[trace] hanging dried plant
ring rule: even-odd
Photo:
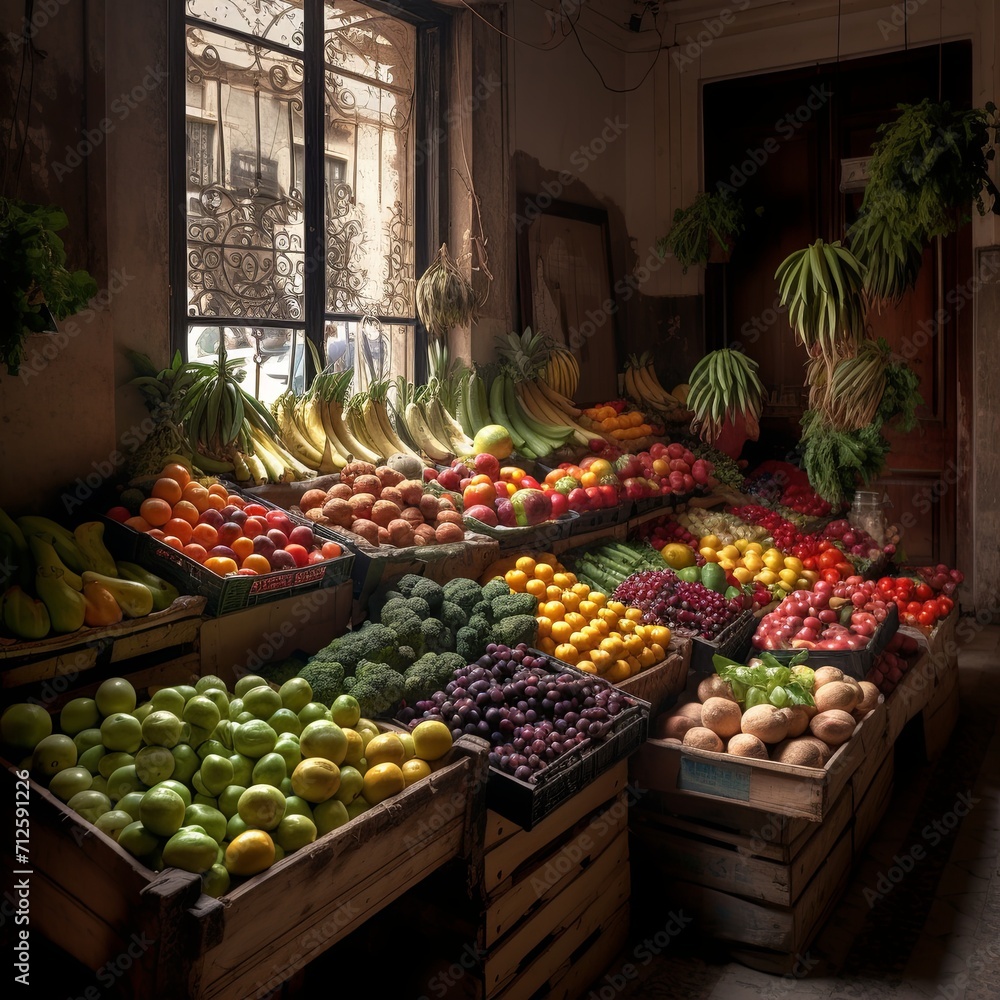
[[[453,327],[469,324],[473,319],[478,305],[478,298],[472,286],[448,251],[447,245],[443,242],[434,260],[417,282],[415,296],[418,316],[428,331],[435,337],[445,337]]]

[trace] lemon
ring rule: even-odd
[[[332,797],[338,790],[340,783],[340,770],[338,765],[327,759],[319,757],[311,757],[302,760],[296,767],[291,776],[292,789],[296,795],[310,802],[317,803],[323,802]]]
[[[64,705],[60,713],[60,727],[65,735],[74,736],[84,730],[99,726],[100,718],[100,712],[94,699],[81,697],[72,699]]]
[[[103,717],[119,713],[129,713],[133,711],[137,703],[136,693],[132,684],[126,678],[117,677],[108,679],[101,683],[94,697],[98,709]]]
[[[77,765],[78,755],[77,746],[69,736],[58,734],[43,737],[34,748],[31,761],[31,771],[36,775],[48,778],[65,769]]]
[[[313,820],[309,817],[299,814],[291,814],[284,816],[274,835],[275,842],[286,852],[292,852],[313,842],[317,838],[318,830]]]
[[[237,808],[239,817],[250,827],[265,830],[274,830],[283,818],[285,806],[285,798],[281,791],[273,786],[264,784],[253,784],[241,794]]]
[[[416,758],[405,761],[401,769],[407,787],[417,781],[431,774],[431,769],[428,763],[424,760]]]
[[[370,767],[386,762],[390,762],[401,765],[406,758],[405,749],[397,735],[393,733],[384,733],[371,739],[365,749],[365,757]]]
[[[299,737],[300,752],[303,758],[314,757],[323,757],[338,765],[344,762],[347,753],[348,741],[343,729],[333,721],[319,720],[306,725]]]
[[[675,570],[695,565],[695,553],[690,546],[680,543],[669,543],[661,549],[661,555],[668,566]]]
[[[369,805],[374,805],[402,791],[406,784],[403,772],[396,763],[386,762],[368,768],[364,775],[363,796]],[[443,722],[435,724],[443,726]],[[449,730],[449,741],[451,735]]]
[[[261,830],[247,830],[234,838],[226,849],[225,856],[225,867],[229,873],[246,876],[256,874],[267,869],[274,863],[276,858],[275,845],[269,834]]]
[[[4,743],[25,751],[33,751],[39,742],[52,734],[52,718],[42,706],[29,703],[17,703],[6,709],[0,719],[0,739]]]
[[[424,761],[434,761],[440,759],[452,748],[453,741],[452,732],[445,723],[439,721],[429,720],[418,724],[411,732],[416,756]]]
[[[283,756],[276,752],[272,752],[260,758],[254,766],[252,774],[252,780],[254,784],[268,784],[278,787],[287,776],[286,763]]]
[[[297,713],[313,700],[313,695],[310,683],[303,677],[293,677],[283,683],[280,688],[278,693],[283,707],[293,712]]]

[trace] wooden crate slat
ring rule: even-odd
[[[485,943],[489,948],[537,906],[557,896],[628,827],[627,798],[621,793],[616,799],[608,803],[582,831],[563,842],[550,854],[541,860],[528,871],[521,874],[513,885],[498,895],[489,905],[485,914]]]
[[[591,889],[581,884],[578,901],[574,907],[563,905],[564,915],[558,926],[553,927],[551,941],[522,968],[516,969],[513,982],[498,984],[497,1000],[513,1000],[532,996],[547,981],[552,969],[560,967],[608,916],[619,909],[628,899],[630,891],[630,878],[627,864],[619,864],[608,879]],[[492,995],[489,989],[490,976],[488,972],[487,976],[488,996]],[[559,898],[564,905],[573,902]]]
[[[663,711],[684,688],[687,682],[688,665],[681,653],[670,653],[664,660],[623,681],[616,682],[615,686],[629,694],[648,702],[650,706],[650,719],[653,719]]]
[[[923,711],[923,719],[925,754],[928,760],[935,760],[947,746],[959,717],[960,705],[958,686],[958,670],[952,667],[941,679],[932,701]]]
[[[887,810],[892,793],[894,776],[894,756],[891,752],[882,762],[875,776],[860,797],[855,796],[854,833],[854,850],[856,857],[861,854]]]

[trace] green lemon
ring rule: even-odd
[[[107,753],[99,760],[99,772],[103,777],[108,778],[119,768],[130,764],[134,764],[134,758],[133,754],[120,751]]]
[[[235,695],[240,698],[244,698],[247,692],[259,686],[268,686],[266,679],[254,674],[247,674],[237,680],[234,689]]]
[[[218,687],[213,687],[200,692],[200,696],[206,697],[215,704],[220,713],[220,717],[224,719],[228,718],[230,698],[227,692]]]
[[[172,777],[183,783],[189,782],[195,772],[199,769],[200,761],[195,750],[187,744],[179,744],[171,749],[171,754],[174,759],[174,769]]]
[[[278,691],[283,707],[297,713],[313,700],[312,690],[308,681],[301,677],[293,677],[283,683]]]
[[[350,819],[356,818],[357,816],[371,808],[370,803],[362,796],[358,796],[347,808],[347,812]]]
[[[214,898],[218,898],[224,895],[229,889],[231,882],[229,873],[223,864],[216,863],[207,871],[202,873],[202,891],[207,895]]]
[[[216,675],[207,674],[201,677],[197,680],[194,686],[197,693],[203,694],[210,689],[218,689],[227,694],[228,688],[225,682],[221,678]]]
[[[228,758],[220,755],[210,754],[203,759],[199,773],[202,785],[206,788],[205,794],[217,796],[228,786],[233,783],[235,773],[232,761]]]
[[[278,738],[275,744],[274,751],[282,756],[286,765],[286,773],[291,773],[302,758],[298,737],[294,734],[288,733],[282,733]]]
[[[175,685],[174,690],[178,692],[184,699],[185,703],[197,695],[197,691],[195,687],[190,685]]]
[[[154,710],[148,714],[141,724],[141,732],[143,741],[151,745],[163,746],[169,749],[180,743],[183,730],[183,724],[181,719],[173,713],[165,710]]]
[[[239,724],[244,724],[248,722],[253,721],[256,717],[248,711],[244,710],[234,719],[232,721]]]
[[[83,751],[78,758],[78,764],[84,767],[93,775],[98,774],[100,762],[107,754],[107,750],[100,744]]]
[[[323,757],[339,766],[344,762],[349,744],[342,728],[333,721],[319,720],[310,723],[304,728],[299,738],[300,751],[303,759],[311,757]]]
[[[102,775],[98,774],[93,776],[90,790],[101,792],[107,795],[107,780]]]
[[[99,728],[89,728],[75,734],[73,740],[77,747],[80,755],[92,748],[98,746],[103,747]]]
[[[136,791],[145,791],[149,786],[139,779],[135,764],[128,764],[115,770],[107,779],[107,793],[112,802],[117,802],[128,793]]]
[[[86,767],[78,765],[66,768],[52,776],[49,785],[49,791],[66,803],[78,792],[89,790],[93,783],[93,776]]]
[[[41,706],[26,701],[9,706],[0,717],[0,742],[24,751],[33,751],[39,741],[53,733],[52,716]]]
[[[176,688],[162,688],[152,695],[151,702],[154,711],[167,711],[178,717],[182,715],[185,703],[185,698]]]
[[[314,721],[321,720],[333,721],[331,712],[329,708],[321,703],[317,702],[310,702],[297,713],[300,720],[304,726]]]
[[[48,778],[62,770],[77,764],[78,754],[76,745],[70,737],[60,734],[54,734],[45,737],[38,742],[32,755],[31,770],[34,775],[44,778]]]
[[[294,711],[288,708],[281,708],[267,719],[268,725],[278,734],[290,733],[298,736],[303,728],[303,724]]]
[[[237,813],[238,801],[241,794],[246,790],[246,786],[231,784],[218,796],[218,810],[228,819]]]
[[[285,798],[279,789],[271,785],[263,784],[253,784],[240,797],[238,804],[238,814],[249,827],[261,829],[267,831],[276,829],[284,814]]]
[[[134,821],[129,813],[121,809],[113,809],[104,813],[96,820],[95,824],[101,831],[114,840],[118,842],[121,832]]]
[[[131,713],[137,705],[137,699],[135,689],[127,679],[118,677],[108,679],[101,683],[95,695],[95,701],[98,709],[103,716],[126,713]]]
[[[311,818],[298,814],[284,815],[275,832],[273,838],[276,844],[280,846],[287,852],[292,852],[313,842],[317,837],[318,833],[316,825]]]
[[[198,727],[210,731],[214,730],[221,718],[221,714],[217,705],[208,697],[197,694],[186,702],[182,715],[183,721],[188,722],[193,728]]]
[[[215,740],[219,742],[230,751],[233,749],[233,731],[234,723],[227,718],[223,718],[216,727],[212,737]]]
[[[285,777],[280,783],[278,787],[286,798],[287,802],[288,797],[294,794],[294,791],[290,777]]]
[[[361,718],[361,711],[359,701],[349,694],[342,694],[335,699],[331,707],[332,720],[342,727],[355,727]]]
[[[96,823],[97,819],[105,812],[111,811],[112,805],[108,796],[101,792],[91,789],[76,793],[67,803],[68,808],[76,812],[91,823]]]
[[[135,791],[127,794],[120,799],[116,805],[116,811],[124,811],[131,817],[132,821],[139,821],[139,809],[141,801],[144,795],[144,791]]]
[[[250,712],[254,717],[265,721],[278,710],[282,708],[282,701],[279,693],[266,685],[261,685],[253,688],[243,694],[244,710]]]
[[[244,711],[242,698],[230,698],[228,716],[229,720],[234,720]]]
[[[142,858],[150,856],[159,846],[159,840],[157,836],[146,828],[140,821],[133,821],[121,830],[118,839],[119,844],[135,857]]]
[[[304,799],[296,795],[286,795],[285,814],[286,818],[291,815],[300,815],[312,818],[312,805]]]
[[[171,778],[161,782],[156,787],[170,789],[180,796],[186,806],[192,804],[192,798],[190,789],[175,778]]]
[[[124,713],[115,713],[106,717],[101,725],[102,742],[109,751],[121,751],[135,754],[143,742],[142,725],[134,716]]]
[[[197,746],[197,755],[199,759],[203,761],[208,755],[213,754],[224,756],[229,756],[232,750],[226,747],[223,743],[214,739],[206,739]]]
[[[81,697],[72,699],[62,707],[59,718],[61,730],[67,735],[74,736],[84,730],[100,726],[100,714],[95,699]]]
[[[206,805],[194,803],[186,808],[182,829],[194,825],[202,827],[209,836],[219,844],[225,839],[226,832],[227,818],[219,809]]]
[[[135,756],[135,771],[141,781],[148,786],[154,785],[173,776],[175,768],[175,760],[170,750],[163,746],[151,746],[142,747]]]
[[[181,828],[171,836],[163,848],[162,856],[165,864],[188,872],[199,873],[209,870],[216,862],[218,855],[217,842],[199,825]]]
[[[258,719],[253,719],[234,728],[233,735],[234,748],[238,752],[248,757],[257,759],[273,751],[278,737],[265,721]]]
[[[252,774],[255,760],[242,754],[234,753],[228,758],[233,765],[234,771],[234,775],[231,783],[247,787],[253,783],[252,778]]]
[[[252,774],[253,784],[267,784],[279,787],[287,775],[284,758],[276,752],[271,752],[260,758],[255,765]]]
[[[140,820],[145,827],[158,836],[171,837],[183,825],[187,804],[182,797],[171,788],[165,788],[162,784],[145,792],[140,806]]]
[[[141,723],[144,721],[153,710],[152,703],[147,701],[135,708],[132,713]]]
[[[361,793],[364,782],[363,774],[356,768],[350,765],[346,765],[341,768],[340,775],[340,785],[334,797],[346,806],[355,800]]]
[[[227,823],[226,841],[231,841],[241,833],[245,832],[249,828],[247,823],[240,817],[238,813],[234,813],[229,819]]]
[[[196,804],[209,807],[216,809],[218,808],[218,801],[216,797],[201,793],[197,793],[192,796],[192,804]]]
[[[347,807],[338,798],[331,798],[313,807],[313,819],[319,836],[321,836],[347,823],[351,817]]]

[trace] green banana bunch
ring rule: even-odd
[[[722,349],[707,354],[695,367],[690,376],[690,390],[686,404],[694,413],[693,426],[698,426],[702,439],[711,445],[716,441],[727,419],[744,414],[750,437],[755,436],[766,393],[758,375],[759,365],[740,351]]]
[[[779,300],[789,311],[789,321],[795,332],[797,340],[805,346],[811,356],[821,355],[832,366],[840,357],[854,355],[863,337],[865,329],[864,268],[858,259],[838,241],[828,245],[821,239],[802,250],[793,252],[778,267],[775,277],[779,284]]]

